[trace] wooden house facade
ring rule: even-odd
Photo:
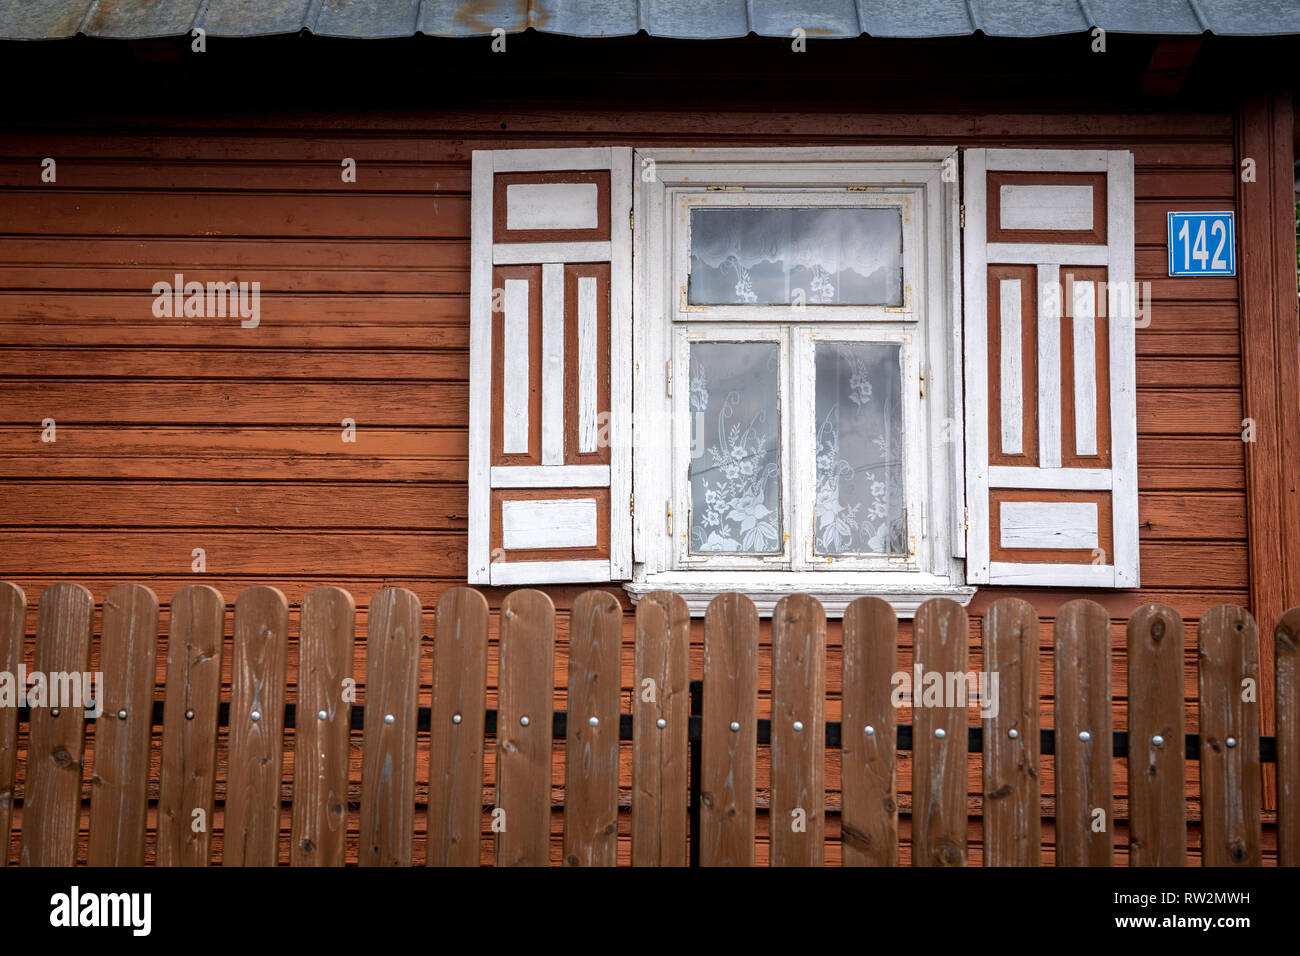
[[[585,589],[608,590],[624,608],[624,698],[630,711],[634,603],[655,587],[684,592],[697,616],[714,592],[740,589],[766,610],[782,594],[807,590],[827,605],[827,715],[837,712],[841,669],[837,607],[854,594],[882,594],[901,615],[899,671],[912,669],[909,616],[929,596],[955,597],[971,615],[971,668],[979,669],[981,616],[995,599],[1022,596],[1040,611],[1042,700],[1052,699],[1051,628],[1056,608],[1081,596],[1100,602],[1112,619],[1114,712],[1127,709],[1123,627],[1137,606],[1164,602],[1192,622],[1216,604],[1242,604],[1260,621],[1262,701],[1271,701],[1271,622],[1300,600],[1300,384],[1293,193],[1296,134],[1292,37],[1151,34],[1081,30],[1035,40],[969,34],[940,39],[752,35],[741,39],[577,38],[483,24],[471,36],[346,40],[304,35],[272,38],[193,36],[0,42],[0,70],[10,91],[0,141],[0,576],[27,591],[31,635],[41,588],[62,580],[85,584],[98,603],[123,580],[149,585],[164,604],[179,587],[204,582],[233,598],[252,584],[280,587],[296,620],[304,594],[321,583],[349,589],[364,634],[370,597],[386,585],[410,588],[428,611],[449,587],[473,583],[496,610],[515,587],[539,587],[557,607],[556,709],[565,703],[567,611]],[[741,268],[743,242],[724,236],[712,261],[702,248],[707,213],[741,214],[781,205],[886,218],[893,255],[863,279],[865,294],[793,303],[705,291],[703,269]],[[872,545],[827,546],[813,435],[826,407],[816,384],[823,340],[883,361],[875,389],[896,388],[898,437],[877,500],[860,494],[855,533],[879,507]],[[777,356],[773,466],[783,498],[728,504],[718,526],[750,537],[690,537],[705,508],[681,449],[730,440],[692,377],[691,358],[734,344]],[[1235,275],[1170,276],[1170,212],[1232,213]],[[1043,777],[1044,861],[1053,860],[1054,781]],[[1186,646],[1187,730],[1195,732],[1195,643]],[[833,834],[839,758],[827,755],[828,835]],[[555,860],[564,798],[562,758],[554,762]],[[734,391],[763,381],[762,360],[732,373]],[[909,765],[900,764],[899,813],[912,809]],[[702,668],[702,622],[692,618],[692,673]],[[796,284],[803,295],[827,270],[806,263]],[[967,789],[973,815],[985,798],[974,768]],[[759,712],[770,705],[770,669],[763,665]],[[1115,792],[1121,818],[1127,784],[1117,762]],[[780,514],[771,542],[760,531],[769,512]],[[700,252],[679,244],[690,221]],[[211,288],[231,292],[215,315]]]

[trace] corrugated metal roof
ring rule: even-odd
[[[1098,26],[1111,33],[1198,34],[1207,31],[1224,36],[1300,34],[1300,0],[0,0],[0,39],[55,39],[79,35],[135,39],[179,35],[201,26],[211,36],[264,36],[304,31],[331,37],[388,38],[417,34],[460,37],[489,35],[497,27],[514,34],[526,30],[580,37],[625,36],[643,32],[665,38],[718,39],[749,35],[789,37],[797,27],[810,37],[845,38],[866,34],[876,37],[914,38],[970,35],[977,31],[996,37],[1031,37],[1083,32]]]

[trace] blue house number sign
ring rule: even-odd
[[[1234,214],[1230,211],[1222,212],[1168,212],[1169,276],[1235,276],[1235,262]]]

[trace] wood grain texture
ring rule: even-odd
[[[983,623],[983,643],[989,700],[981,702],[985,705],[983,773],[984,786],[983,835],[986,866],[1039,866],[1041,861],[1040,754],[1039,713],[1038,614],[1030,603],[1012,597],[996,601],[988,610]]]
[[[772,712],[771,722],[770,865],[775,866],[822,866],[824,861],[825,801],[824,725],[826,616],[820,603],[804,593],[782,597],[772,612]]]
[[[619,742],[622,612],[617,600],[605,591],[588,591],[577,597],[570,615],[568,667],[569,677],[565,762],[564,864],[568,866],[612,866],[616,864],[618,827]]]
[[[1296,346],[1297,312],[1293,179],[1295,111],[1290,83],[1255,89],[1241,101],[1236,128],[1237,164],[1249,157],[1256,163],[1258,181],[1236,184],[1241,234],[1239,279],[1243,417],[1254,422],[1254,441],[1244,443],[1248,496],[1247,511],[1251,612],[1266,629],[1290,607],[1300,604],[1300,551],[1295,540],[1300,524],[1300,485],[1295,476],[1295,456],[1300,444],[1300,350]],[[1260,648],[1259,701],[1261,727],[1265,733],[1274,731],[1273,647],[1267,640]],[[1273,768],[1266,767],[1261,782],[1266,807],[1273,808]]]
[[[657,590],[644,596],[637,605],[635,619],[635,647],[632,691],[633,713],[633,785],[631,801],[631,861],[633,866],[686,866],[688,862],[690,619],[687,603],[679,594]]]
[[[152,590],[141,585],[124,584],[114,587],[104,599],[99,659],[103,680],[97,709],[101,711],[95,727],[88,861],[91,866],[142,866],[145,861],[145,847],[159,615],[159,602]]]
[[[1274,632],[1276,711],[1278,845],[1278,861],[1281,866],[1300,866],[1300,607],[1294,607],[1278,619]]]
[[[554,607],[550,598],[541,591],[529,589],[511,592],[502,603],[500,619],[500,660],[497,738],[497,804],[493,826],[496,836],[495,861],[498,866],[547,866],[550,858],[550,828],[554,653]]]
[[[916,866],[967,866],[966,788],[967,772],[967,683],[959,681],[960,699],[949,699],[950,675],[965,675],[968,668],[969,623],[965,610],[955,602],[945,599],[930,599],[918,608],[913,624],[915,652],[912,693],[914,737],[913,861]],[[914,677],[918,671],[923,675],[919,686]],[[933,696],[936,679],[938,693]]]
[[[1243,608],[1225,605],[1209,609],[1201,618],[1198,636],[1202,860],[1204,866],[1258,866],[1261,862],[1261,786],[1259,752],[1260,689],[1256,622]]]
[[[897,740],[897,709],[891,701],[893,684],[890,678],[898,669],[898,620],[891,606],[881,598],[863,597],[850,602],[843,617],[841,813],[842,864],[846,866],[897,866],[899,861],[899,836],[896,752]]]
[[[296,711],[290,861],[295,866],[343,866],[347,848],[347,814],[352,694],[344,683],[353,679],[355,604],[350,594],[339,587],[322,586],[309,591],[303,598],[300,613]]]
[[[177,590],[171,599],[167,645],[166,686],[159,794],[156,860],[159,866],[206,866],[210,861],[217,761],[217,738],[224,648],[225,602],[220,592],[208,585],[188,585]]]
[[[1165,605],[1146,605],[1135,611],[1127,624],[1129,722],[1128,786],[1129,790],[1129,861],[1131,866],[1186,866],[1187,844],[1184,738],[1184,632],[1182,619],[1174,609]]]
[[[18,762],[18,716],[16,676],[20,664],[23,660],[26,628],[26,596],[22,589],[9,582],[0,582],[0,673],[14,675],[15,683],[12,689],[15,699],[0,704],[0,868],[9,865],[13,804]]]
[[[42,593],[39,604],[33,670],[47,676],[46,690],[39,704],[29,692],[30,717],[20,859],[23,866],[71,866],[76,862],[84,747],[85,704],[91,691],[80,678],[89,672],[94,609],[91,593],[79,584],[61,583],[50,586]],[[65,695],[56,690],[48,678],[55,674],[78,675],[78,694]]]
[[[418,597],[408,589],[384,588],[370,601],[368,626],[359,862],[364,866],[408,866],[412,864],[415,798],[419,676],[422,642],[422,612]]]
[[[288,608],[283,593],[272,587],[258,586],[242,591],[235,604],[229,742],[229,764],[223,838],[223,865],[274,866],[279,858],[285,686],[288,639]]]
[[[464,586],[446,590],[438,601],[435,620],[431,712],[426,864],[432,866],[479,866],[484,756],[485,695],[487,686],[489,613],[487,601],[479,591]]]
[[[757,731],[758,657],[758,612],[749,598],[735,592],[715,596],[706,609],[704,643],[700,862],[702,866],[751,866],[755,861],[755,786]]]
[[[1064,604],[1057,613],[1054,629],[1055,713],[1056,744],[1055,771],[1057,786],[1057,864],[1068,866],[1113,866],[1114,819],[1112,809],[1112,719],[1111,699],[1110,622],[1104,607],[1090,600],[1080,599]]]

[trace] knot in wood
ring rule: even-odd
[[[960,866],[963,862],[963,855],[959,848],[951,844],[946,844],[937,847],[934,855],[937,861],[941,866],[950,867]]]

